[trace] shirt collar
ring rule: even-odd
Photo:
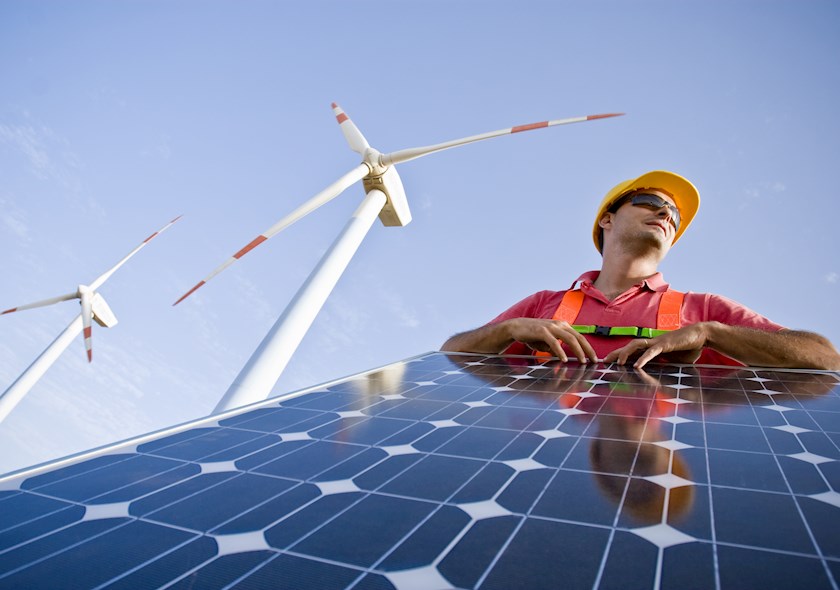
[[[642,281],[641,286],[646,288],[652,291],[661,292],[667,291],[670,285],[664,281],[664,278],[661,272],[658,272]],[[574,289],[578,283],[587,284],[591,286],[598,277],[601,271],[594,270],[583,273],[572,284],[570,289]]]

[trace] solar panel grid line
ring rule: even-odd
[[[812,545],[822,564],[825,570],[827,579],[832,582],[833,587],[837,590],[837,584],[834,580],[830,569],[823,553],[818,543],[805,515],[802,510],[797,496],[794,491],[793,487],[790,483],[786,474],[779,461],[778,455],[774,452],[772,456],[784,481],[790,495],[794,500],[794,504],[807,533],[810,538]],[[764,428],[762,426],[761,431],[767,442],[772,451],[772,446]],[[752,413],[756,413],[755,405],[751,405]],[[831,487],[828,481],[823,477],[826,484],[829,488]],[[783,415],[783,419],[787,421]]]
[[[661,584],[662,569],[664,554],[664,547],[661,546],[657,548],[657,559],[655,567],[654,581],[653,586],[658,589]],[[667,525],[667,519],[669,503],[669,497],[671,492],[671,488],[666,488],[664,492],[662,511],[662,516],[660,522],[661,525]],[[667,473],[671,475],[673,467],[673,451],[669,450],[668,466]],[[652,403],[648,415],[648,421],[645,425],[646,430],[649,426],[650,414],[654,408]],[[620,508],[615,517],[614,529],[618,524],[619,515],[621,510]],[[634,467],[641,449],[642,444],[640,439],[639,447],[634,462]],[[631,485],[631,481],[628,477],[627,488]],[[641,437],[644,440],[644,431]],[[622,505],[624,501],[624,497],[622,497]],[[674,411],[678,411],[678,406]]]
[[[56,556],[78,547],[116,531],[129,525],[131,521],[116,524],[107,528],[105,528],[99,532],[73,543],[65,545],[50,553],[45,552],[40,556],[31,561],[22,564],[16,568],[12,568],[4,572],[2,577],[7,577],[26,569],[44,562]],[[72,527],[65,527],[54,531],[50,533],[62,532]],[[8,550],[12,552],[15,548]],[[74,523],[74,527],[79,523]],[[36,542],[41,539],[35,539]]]
[[[714,584],[716,590],[721,590],[720,567],[718,551],[718,546],[717,533],[715,525],[715,514],[713,496],[712,489],[713,491],[710,463],[708,459],[708,441],[707,424],[704,413],[702,423],[703,443],[703,447],[707,449],[704,462],[707,482],[706,490],[709,509],[709,517],[712,563]],[[674,424],[674,429],[676,432],[676,424]]]
[[[184,431],[199,426],[217,423],[219,420],[245,413],[264,406],[270,406],[324,389],[352,378],[358,378],[377,373],[395,363],[390,363],[346,377],[339,378],[267,399],[253,404],[221,413],[178,424],[124,440],[115,442],[61,458],[0,475],[0,492],[8,486],[15,486],[25,479],[47,470],[53,471],[63,466],[75,465],[87,459],[96,458],[120,449],[128,449],[163,436]],[[398,362],[408,365],[422,360],[428,353],[423,353]]]
[[[464,485],[464,486],[468,485],[468,483],[467,481]],[[463,535],[466,531],[466,528],[462,533]],[[502,490],[500,490],[499,492],[500,494]],[[502,452],[504,451],[500,451],[500,453]],[[463,489],[463,486],[462,487]]]
[[[624,485],[617,509],[615,513],[606,546],[600,561],[598,570],[593,584],[593,588],[597,588],[600,584],[606,568],[618,526],[620,516],[632,479],[628,476],[627,480]],[[631,476],[633,472],[641,447],[641,441],[644,437],[643,432],[639,439],[639,443],[635,450],[634,458],[630,467],[629,475]],[[659,547],[659,555],[656,567],[656,575],[654,587],[659,587],[658,575],[661,568],[661,559],[662,549]],[[652,404],[648,409],[645,418],[649,420]],[[578,440],[578,445],[583,440],[583,436]],[[648,428],[646,423],[644,428]]]
[[[599,570],[595,579],[594,586],[597,586],[603,571],[612,541],[615,529],[611,530],[601,560]],[[559,473],[561,472],[557,471],[551,478],[540,496],[532,503],[532,507],[528,512],[528,517],[534,517],[533,510],[540,502],[543,496]],[[505,551],[506,547],[512,542],[525,521],[523,520],[508,540],[506,544],[501,550],[497,556],[496,562]],[[561,469],[566,467],[565,463],[574,450],[574,447],[560,465]],[[492,569],[492,564],[479,581],[479,586]],[[575,447],[582,442],[583,436],[575,443]],[[613,526],[619,515],[617,510],[613,522]],[[595,384],[598,380],[590,385],[589,392]],[[626,488],[629,483],[629,478],[625,485],[625,494]],[[579,400],[576,405],[580,404]]]
[[[76,522],[72,522],[67,525],[58,529],[54,529],[43,535],[29,539],[25,543],[31,542],[47,536],[50,534],[66,529],[78,523]],[[36,490],[27,490],[27,493],[50,499],[59,499],[63,501],[67,501],[65,499],[41,493]],[[40,515],[30,520],[18,524],[11,528],[19,528],[25,526],[33,521],[50,515],[51,513],[44,515]],[[85,503],[81,502],[72,502],[71,505],[80,507],[84,510],[86,514],[89,509]],[[0,551],[0,555],[13,550],[17,548],[17,546],[11,546]],[[85,521],[85,516],[83,516],[79,522]],[[7,529],[1,532],[5,533],[11,529]],[[57,511],[66,510],[66,507],[65,507]]]
[[[795,507],[802,524],[809,537],[814,551],[821,561],[827,576],[835,589],[837,584],[833,579],[829,567],[805,515],[800,504],[800,496],[796,494],[780,461],[779,456],[775,451],[772,444],[767,435],[766,426],[759,426],[761,432],[771,450],[772,458],[775,462],[791,498],[793,498]],[[761,392],[770,395],[775,406],[775,400],[771,396],[782,392],[764,390]],[[818,469],[818,473],[827,487],[831,488],[830,484],[823,474]],[[785,424],[789,424],[787,417],[785,416],[786,412],[778,412]],[[767,406],[757,406],[751,402],[752,411],[757,414],[757,410]],[[803,451],[807,451],[797,434],[794,435]],[[802,556],[811,556],[807,553],[803,553]]]
[[[116,590],[120,588],[125,588],[129,590],[136,590],[138,586],[153,587],[147,583],[145,584],[138,584],[132,578],[136,577],[146,569],[151,564],[169,559],[176,556],[184,550],[196,545],[202,541],[213,542],[212,540],[199,538],[197,539],[192,539],[178,546],[170,548],[154,558],[144,562],[140,563],[134,567],[127,570],[120,575],[90,590]],[[215,557],[214,555],[199,563],[194,569],[196,569],[211,562]],[[177,583],[184,575],[172,580],[170,585]]]

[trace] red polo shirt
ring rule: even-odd
[[[577,282],[585,297],[578,316],[574,323],[580,325],[656,327],[657,312],[662,295],[668,288],[661,273],[657,273],[626,291],[611,301],[593,285],[600,271],[590,271],[580,276],[569,289],[574,289]],[[769,331],[778,331],[783,327],[732,300],[715,294],[686,292],[681,310],[681,325],[685,326],[704,321],[717,321],[725,324]],[[552,319],[566,291],[541,291],[522,300],[492,320],[490,325],[513,318],[524,317]],[[599,358],[603,358],[611,351],[628,343],[632,338],[628,337],[585,335]],[[706,364],[741,365],[736,361],[707,347],[696,362]],[[505,350],[505,354],[531,354],[532,350],[523,343],[515,342]]]

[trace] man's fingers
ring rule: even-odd
[[[644,356],[649,350],[650,340],[634,340],[622,347],[612,351],[605,357],[604,362],[615,362],[622,365],[626,364],[629,359],[640,353]],[[654,355],[646,359],[643,363],[647,363]],[[640,365],[634,365],[638,367]]]
[[[547,327],[543,331],[544,341],[548,346],[552,353],[563,362],[567,362],[568,358],[560,343],[557,336]]]
[[[586,363],[586,359],[590,359],[593,362],[598,362],[597,355],[593,348],[589,342],[584,336],[580,334],[575,331],[574,333],[576,337],[582,348],[584,356],[579,358]]]
[[[636,361],[633,366],[639,369],[643,368],[648,362],[657,356],[662,353],[662,348],[658,346],[654,346],[646,349],[642,354]]]
[[[566,322],[561,322],[556,326],[560,329],[557,337],[563,340],[567,345],[574,356],[582,363],[586,363],[590,360],[593,362],[598,362],[597,354],[587,339]]]

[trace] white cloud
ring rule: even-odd
[[[171,156],[173,152],[171,145],[171,140],[170,136],[166,134],[162,134],[160,137],[160,141],[150,149],[145,149],[141,150],[140,154],[142,157],[157,156],[164,160],[168,160]]]
[[[390,290],[380,290],[379,295],[384,301],[387,310],[396,317],[398,324],[403,327],[416,328],[420,326],[420,322],[417,315],[416,311],[405,304],[403,298],[398,295],[396,291]]]
[[[272,323],[279,313],[262,291],[254,282],[240,274],[235,274],[237,286],[237,297],[241,302],[245,304],[245,309],[256,319],[261,322]]]
[[[10,233],[20,239],[28,241],[29,232],[29,228],[24,219],[25,215],[23,211],[13,205],[14,204],[4,199],[0,198],[0,224]]]
[[[52,135],[51,131],[45,128],[37,129],[30,125],[19,125],[13,126],[2,124],[0,128],[0,140],[17,148],[27,159],[33,172],[41,178],[49,177],[52,167],[52,163],[43,141],[44,137]]]
[[[750,202],[759,199],[765,199],[775,193],[780,193],[785,192],[787,188],[785,184],[779,181],[764,181],[755,186],[745,188],[743,192],[746,200],[741,202],[739,206],[739,210],[743,210],[750,206]]]
[[[825,283],[826,282],[830,284],[837,284],[840,279],[840,275],[836,272],[831,271],[824,276]]]

